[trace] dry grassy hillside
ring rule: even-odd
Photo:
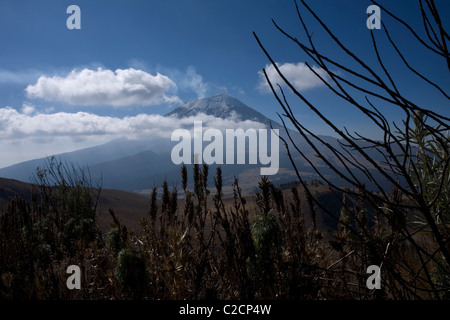
[[[109,213],[109,209],[113,209],[116,215],[124,225],[131,229],[139,230],[141,217],[146,217],[149,209],[149,195],[139,194],[120,190],[108,189],[102,189],[100,196],[98,210],[98,222],[100,227],[103,231],[107,231],[110,227],[112,219]],[[5,210],[9,198],[16,196],[30,201],[33,186],[32,184],[10,179],[0,178],[0,212]],[[323,201],[323,205],[334,208],[338,215],[340,207],[326,185],[314,182],[310,184],[311,192],[316,196]],[[330,217],[319,214],[318,219],[318,228],[326,231],[337,224]],[[253,194],[245,194],[244,197],[248,203],[247,208],[252,216],[256,214],[256,196]],[[308,205],[302,187],[298,187],[299,193],[305,213]],[[224,205],[231,207],[234,201],[232,195],[224,198]],[[291,193],[288,187],[283,190],[284,197],[287,201],[291,200]],[[179,211],[182,211],[184,204],[184,199],[180,193],[178,204]],[[211,187],[211,196],[208,205],[212,205],[212,196],[215,190]],[[228,194],[232,194],[232,186],[224,187],[231,190]]]
[[[143,217],[148,209],[148,197],[143,195],[119,190],[107,189],[103,189],[100,194],[98,209],[98,220],[100,228],[105,231],[109,229],[110,222],[112,221],[108,211],[109,209],[113,209],[114,211],[124,224],[134,227],[136,227],[141,217]],[[32,184],[10,179],[0,178],[0,212],[5,211],[9,199],[16,196],[29,201],[31,198],[33,188]]]

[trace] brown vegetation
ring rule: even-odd
[[[160,193],[155,187],[149,200],[147,215],[141,219],[141,229],[131,230],[110,210],[112,224],[106,235],[99,230],[95,213],[100,190],[90,186],[86,179],[68,179],[61,174],[51,186],[43,176],[34,191],[31,204],[17,197],[11,198],[5,211],[0,217],[0,295],[5,299],[321,299],[428,298],[423,294],[412,294],[403,281],[424,282],[423,270],[418,270],[421,264],[397,231],[397,226],[389,222],[376,219],[356,229],[367,241],[359,241],[348,226],[353,215],[342,209],[337,231],[328,236],[317,227],[317,211],[313,201],[301,194],[296,186],[284,191],[272,185],[264,176],[259,183],[259,193],[253,197],[253,204],[242,195],[237,180],[234,185],[234,198],[223,200],[220,167],[214,178],[214,194],[207,188],[209,167],[194,165],[194,190],[186,190],[188,175],[186,167],[182,166],[182,174],[184,201],[178,200],[178,190],[164,184]],[[370,290],[366,288],[367,265],[382,263],[382,290]],[[82,271],[82,289],[69,291],[66,286],[66,267],[73,264],[80,266]],[[370,253],[371,247],[388,248],[384,261],[377,261]],[[361,214],[365,207],[362,199],[351,199],[355,204],[354,209]],[[57,171],[61,164],[53,163],[45,174]],[[417,279],[410,279],[411,271],[418,272]],[[425,239],[422,245],[431,246],[429,239]],[[431,288],[432,283],[424,284],[424,288]],[[315,182],[317,187],[326,187]]]

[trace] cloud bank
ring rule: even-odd
[[[156,105],[162,103],[181,103],[181,101],[177,96],[168,94],[173,90],[176,90],[176,84],[169,77],[159,73],[152,75],[144,71],[131,68],[125,69],[118,69],[114,71],[100,68],[93,70],[85,68],[79,71],[73,69],[66,77],[55,76],[51,77],[41,76],[34,85],[27,86],[26,91],[29,98],[38,98],[46,101],[67,103],[73,105],[93,106],[100,105],[107,105],[118,107],[136,105],[145,106]]]
[[[308,67],[305,63],[300,62],[298,63],[283,63],[285,64],[275,63],[281,72],[292,85],[298,90],[305,90],[323,86],[324,84]],[[265,67],[266,72],[269,79],[274,87],[277,83],[282,87],[287,87],[283,79],[279,75],[275,68],[272,64],[267,64]],[[257,89],[263,93],[267,93],[271,91],[264,74],[263,71],[258,71],[258,80]],[[312,69],[319,75],[327,81],[329,80],[329,77],[325,71],[319,67],[313,66]]]
[[[49,114],[37,113],[31,105],[24,105],[21,112],[9,107],[0,108],[0,133],[3,141],[23,141],[45,142],[62,137],[75,138],[73,139],[91,138],[95,136],[104,136],[105,138],[126,137],[134,139],[148,139],[167,138],[169,142],[171,134],[175,129],[185,127],[191,129],[195,121],[202,121],[206,126],[223,130],[229,128],[241,128],[245,130],[249,128],[259,129],[264,127],[263,124],[249,120],[241,121],[232,118],[228,119],[223,119],[208,115],[202,114],[175,120],[171,118],[153,114],[141,114],[134,116],[118,117],[102,116],[85,112],[70,113],[58,112]]]

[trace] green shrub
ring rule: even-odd
[[[118,260],[115,275],[118,280],[121,287],[130,294],[132,298],[138,299],[143,298],[146,291],[147,281],[147,274],[145,265],[143,261],[136,252],[129,248],[125,248],[120,251],[118,255]]]

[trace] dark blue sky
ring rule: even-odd
[[[2,0],[0,6],[0,130],[3,130],[1,144],[3,156],[0,166],[55,152],[67,151],[106,141],[112,136],[91,128],[101,121],[105,127],[110,119],[120,120],[143,114],[165,114],[185,101],[225,93],[234,96],[272,119],[276,119],[281,110],[271,93],[265,90],[259,72],[269,63],[251,33],[256,32],[277,63],[285,66],[307,97],[312,99],[325,114],[342,126],[371,135],[376,135],[359,114],[329,92],[326,87],[310,80],[310,75],[302,69],[303,63],[309,61],[305,54],[276,30],[271,19],[300,39],[306,40],[297,17],[292,0],[189,0],[154,1],[146,0],[86,0],[64,1],[30,0],[26,1]],[[371,66],[379,70],[371,44],[369,31],[366,26],[366,9],[372,2],[364,0],[321,0],[309,2],[340,40]],[[380,50],[402,91],[412,100],[448,115],[448,102],[408,72],[385,40],[383,30],[374,30],[380,41]],[[398,24],[391,24],[392,20],[382,12],[382,21],[391,26],[390,33],[413,64],[448,90],[450,82],[445,64],[425,50]],[[343,63],[351,63],[307,14],[314,41],[323,52]],[[381,2],[422,31],[417,1],[399,0]],[[313,130],[325,134],[332,134],[306,107],[288,94],[295,108],[295,114]],[[81,8],[81,30],[70,30],[66,28],[67,8],[72,3]],[[92,116],[92,123],[61,131],[45,127],[76,121],[82,111],[85,119]],[[436,1],[443,18],[447,18],[450,11],[450,1]],[[388,106],[379,105],[392,119],[399,120],[400,113]],[[92,93],[83,84],[98,83],[103,95]],[[117,69],[130,72],[119,75]]]

